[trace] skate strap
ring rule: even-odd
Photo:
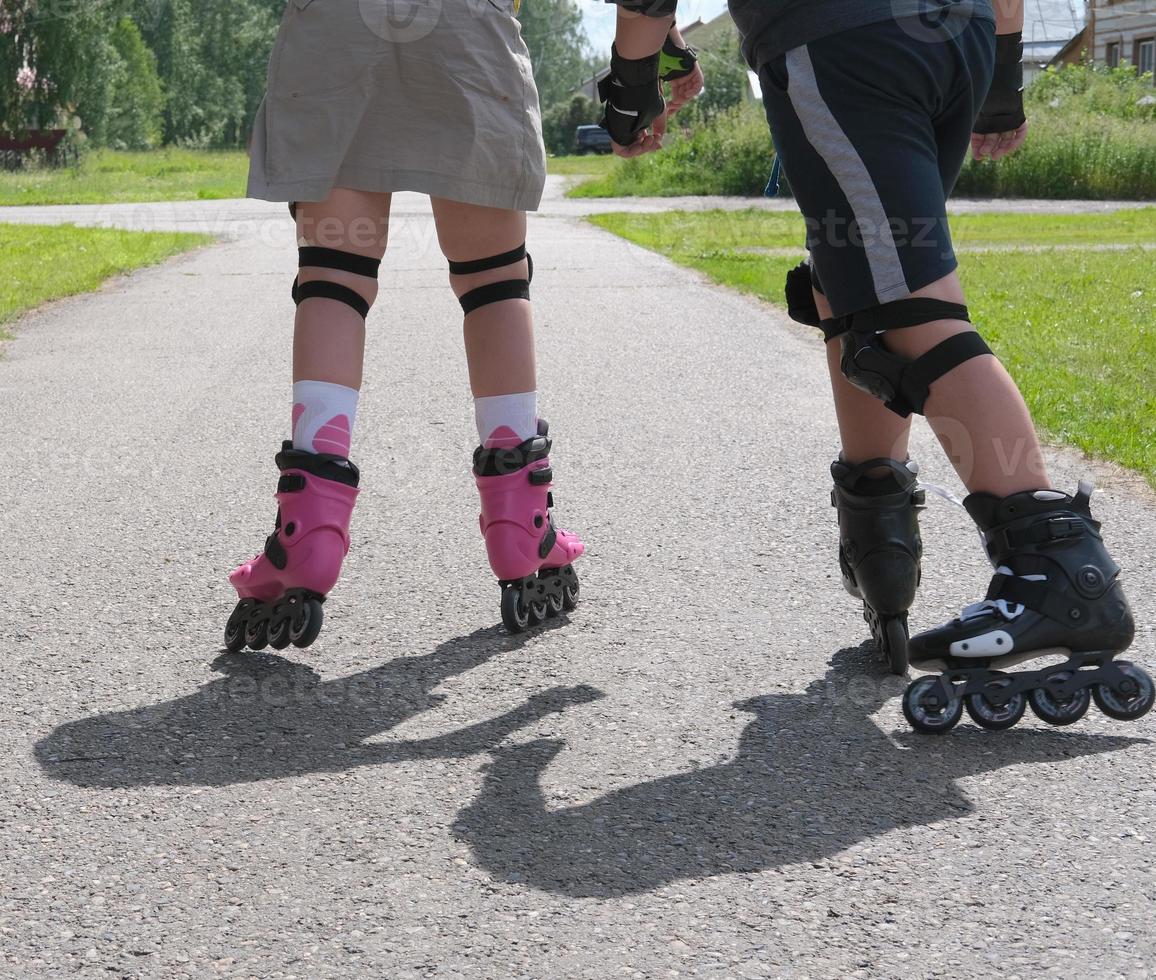
[[[992,579],[985,601],[992,602],[999,600],[1017,603],[1054,621],[1072,625],[1083,622],[1088,613],[1087,607],[1072,596],[1062,597],[1044,580],[1032,580],[1019,576],[997,573]]]
[[[464,294],[460,300],[465,316],[482,307],[507,300],[529,300],[534,268],[532,259],[523,244],[514,249],[491,257],[468,261],[449,261],[449,268],[452,276],[461,276],[474,274],[513,265],[524,260],[527,264],[527,277],[523,279],[509,279],[480,286]]]
[[[368,278],[378,279],[381,261],[372,257],[324,247],[305,246],[299,248],[299,264],[302,268],[307,267],[324,268],[347,272]]]
[[[1003,542],[1008,550],[1021,550],[1026,547],[1042,544],[1053,541],[1084,536],[1087,530],[1086,522],[1082,518],[1057,516],[1043,521],[1039,521],[1028,526],[989,532],[988,539]]]
[[[451,275],[468,275],[503,267],[525,260],[531,262],[530,278],[532,279],[532,263],[524,243],[518,247],[507,252],[486,258],[469,261],[449,261],[449,267]]]
[[[326,280],[315,280],[301,284],[295,279],[292,291],[292,299],[299,306],[308,299],[315,298],[327,299],[341,303],[354,309],[363,319],[368,317],[371,308],[369,302],[354,290],[346,286]]]
[[[278,482],[277,493],[288,493],[299,492],[305,489],[306,485],[305,477],[299,474],[287,474],[281,476]]]
[[[301,268],[321,268],[334,270],[376,280],[379,274],[381,261],[372,257],[335,249],[313,246],[299,247],[299,264]],[[315,280],[301,284],[299,276],[293,281],[292,299],[298,306],[309,298],[320,298],[339,302],[352,308],[364,319],[368,317],[371,304],[354,290],[341,284],[326,280]]]
[[[510,300],[530,300],[530,283],[528,279],[511,279],[479,287],[464,294],[460,299],[464,314],[468,315],[481,307]]]

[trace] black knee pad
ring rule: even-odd
[[[977,332],[970,331],[952,336],[913,361],[890,352],[883,344],[883,331],[914,327],[942,319],[970,320],[967,306],[929,298],[908,298],[840,318],[848,325],[842,336],[841,371],[853,385],[883,401],[890,410],[904,418],[914,413],[922,414],[932,383],[971,358],[992,352]]]
[[[513,299],[530,300],[530,286],[533,276],[533,262],[524,243],[511,251],[483,259],[459,262],[449,261],[450,275],[469,275],[515,264],[523,260],[529,265],[526,279],[510,279],[481,286],[466,293],[459,300],[466,315],[486,305]]]
[[[377,281],[381,262],[377,259],[339,250],[310,246],[299,248],[299,264],[301,268],[310,267],[331,269],[350,273]],[[309,298],[324,298],[345,304],[355,310],[363,319],[368,316],[370,305],[357,291],[338,283],[325,280],[315,280],[301,284],[298,278],[294,280],[292,295],[294,301],[298,306]]]
[[[789,318],[806,325],[821,328],[825,342],[831,341],[849,329],[846,317],[822,319],[815,301],[814,292],[825,295],[813,265],[808,260],[788,272],[785,289]]]

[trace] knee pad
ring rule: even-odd
[[[509,279],[477,287],[460,297],[460,303],[466,315],[484,306],[512,299],[530,300],[530,286],[533,276],[533,262],[524,244],[508,252],[478,260],[458,262],[449,261],[450,275],[469,275],[515,264],[523,260],[529,265],[526,279]]]
[[[977,332],[970,331],[952,336],[913,361],[888,351],[881,336],[884,331],[914,327],[942,319],[970,320],[967,306],[929,298],[909,298],[837,319],[843,324],[841,368],[844,375],[856,387],[882,400],[888,409],[905,418],[913,413],[922,414],[932,383],[971,358],[992,352]]]
[[[319,247],[308,246],[299,248],[299,264],[301,268],[310,267],[331,269],[377,280],[381,263],[379,259],[338,250]],[[299,278],[294,280],[292,295],[294,302],[299,306],[306,300],[312,298],[324,298],[345,304],[355,310],[363,319],[368,316],[370,305],[357,291],[338,283],[325,280],[314,280],[301,284]]]
[[[814,268],[810,262],[805,261],[787,273],[785,295],[790,318],[800,323],[821,329],[824,335],[824,341],[829,342],[842,334],[849,328],[846,323],[847,317],[822,319],[815,302],[814,292],[825,295]]]

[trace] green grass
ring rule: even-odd
[[[49,301],[93,290],[110,277],[144,266],[151,265],[214,240],[210,236],[172,233],[146,233],[64,226],[33,226],[0,224],[0,337],[5,336],[3,327],[24,312]]]
[[[170,148],[151,152],[96,151],[84,158],[77,168],[49,169],[42,168],[13,173],[0,172],[0,206],[70,204],[134,203],[156,201],[227,199],[243,198],[246,194],[248,157],[241,151],[207,151]],[[559,175],[601,176],[610,172],[618,161],[613,155],[586,155],[548,158],[548,173]]]
[[[585,155],[551,156],[547,158],[547,172],[552,175],[573,176],[601,176],[610,172],[616,165],[618,158],[611,154],[587,154]]]
[[[0,206],[15,205],[130,203],[155,201],[240,198],[245,196],[249,158],[243,152],[166,149],[148,152],[97,151],[85,157],[77,168],[35,169],[12,173],[0,173]]]
[[[1045,251],[968,253],[961,257],[961,273],[975,322],[1017,380],[1040,426],[1049,436],[1141,472],[1156,487],[1156,288],[1153,278],[1156,253],[1138,246],[1156,243],[1156,208],[1094,215],[974,215],[952,220],[957,242],[970,248],[1022,243]],[[799,216],[748,211],[735,213],[605,214],[589,219],[597,225],[709,275],[714,280],[781,305],[785,273],[798,262],[799,255],[766,255],[759,250],[798,247],[803,235]],[[1119,252],[1046,250],[1053,245],[1120,245],[1134,246]]]

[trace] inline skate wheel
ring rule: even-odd
[[[883,622],[883,642],[880,649],[884,659],[893,674],[901,676],[906,674],[908,669],[908,660],[907,647],[909,634],[907,625],[904,619],[900,617],[888,619]]]
[[[528,605],[524,599],[520,588],[510,586],[503,589],[501,600],[501,614],[504,625],[511,634],[517,634],[526,630],[529,624],[530,616]]]
[[[1021,719],[1028,704],[1023,694],[1017,694],[1002,704],[998,704],[990,700],[983,691],[966,695],[965,704],[969,716],[980,726],[989,730],[1004,730],[1012,727]],[[997,689],[1006,687],[1012,683],[1012,678],[999,678],[988,683],[985,687],[989,689]]]
[[[1117,720],[1126,721],[1135,720],[1146,714],[1152,707],[1155,693],[1153,681],[1146,671],[1129,662],[1120,661],[1115,664],[1124,676],[1117,685],[1097,684],[1092,691],[1092,695],[1099,709],[1107,716]]]
[[[569,568],[571,582],[563,586],[562,595],[562,599],[563,609],[567,611],[573,611],[577,605],[580,593],[580,585],[576,575],[573,572],[572,567]]]
[[[292,618],[288,615],[283,615],[272,622],[269,629],[269,645],[272,649],[280,651],[285,649],[291,644],[291,632]]]
[[[1029,694],[1029,702],[1034,714],[1043,721],[1051,725],[1062,726],[1073,724],[1084,716],[1091,702],[1091,691],[1087,688],[1081,688],[1065,699],[1054,696],[1046,686],[1032,690]],[[1049,680],[1058,683],[1064,683],[1072,677],[1072,671],[1063,671],[1050,675]]]
[[[531,621],[536,625],[544,621],[548,613],[548,599],[541,601],[533,601],[529,603],[529,612]]]
[[[302,605],[300,610],[290,620],[289,634],[291,643],[298,648],[305,648],[311,645],[317,638],[321,630],[324,619],[322,603],[316,599],[308,599]]]
[[[907,720],[915,731],[927,734],[943,734],[951,730],[961,718],[963,709],[962,699],[958,697],[949,697],[943,700],[940,677],[926,676],[910,684],[904,696],[903,711]]]
[[[551,593],[547,598],[547,604],[546,615],[550,618],[554,618],[562,612],[564,607],[564,599],[559,595]]]
[[[255,600],[245,599],[238,602],[228,620],[224,633],[224,643],[226,650],[230,653],[237,653],[244,649],[246,644],[245,633],[246,624],[252,611],[256,605]]]
[[[269,638],[268,634],[269,620],[263,616],[258,616],[248,620],[244,629],[244,643],[252,650],[259,651],[267,647]]]

